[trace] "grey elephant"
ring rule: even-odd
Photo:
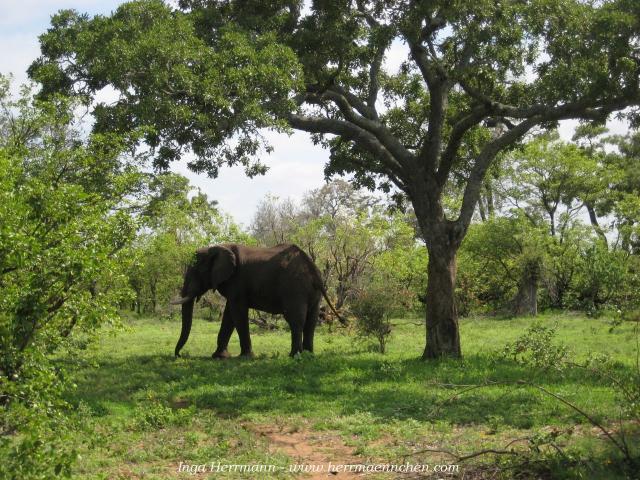
[[[242,357],[253,357],[249,331],[248,308],[275,314],[283,314],[291,329],[291,356],[306,350],[312,353],[314,333],[318,317],[320,300],[323,296],[343,325],[346,321],[337,313],[328,298],[319,271],[309,256],[297,246],[292,244],[283,244],[268,248],[253,247],[236,244],[224,244],[197,249],[195,261],[187,268],[180,298],[172,303],[182,305],[182,330],[174,352],[177,357],[189,337],[192,321],[194,302],[209,290],[216,290],[227,299],[217,340],[217,348],[213,354],[213,358],[225,358],[229,356],[227,346],[234,329],[238,332]]]

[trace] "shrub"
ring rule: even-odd
[[[392,307],[391,301],[387,296],[386,292],[379,288],[372,288],[360,292],[351,302],[351,309],[356,318],[356,329],[359,336],[364,339],[375,339],[379,345],[377,345],[379,353],[385,353],[387,340],[391,332],[391,325],[389,319],[389,313]]]
[[[509,358],[522,365],[530,365],[536,368],[546,369],[555,368],[562,368],[565,364],[568,358],[568,350],[566,346],[554,344],[554,340],[557,326],[547,327],[538,321],[528,328],[526,332],[514,342],[507,344],[502,353],[502,357]]]
[[[64,430],[62,393],[68,386],[61,366],[52,360],[53,355],[72,355],[106,323],[119,321],[116,306],[129,296],[124,271],[128,259],[123,253],[135,232],[134,222],[126,210],[117,208],[136,186],[138,177],[135,167],[121,164],[120,155],[126,140],[112,136],[93,136],[86,142],[80,140],[71,123],[73,106],[62,99],[43,104],[32,101],[27,89],[19,101],[10,99],[8,83],[0,77],[0,129],[0,184],[0,406],[3,414],[0,421],[0,478],[39,479],[67,475],[74,457],[73,443],[64,440]],[[2,130],[6,124],[20,125],[21,129]]]

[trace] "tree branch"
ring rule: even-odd
[[[537,115],[548,117],[543,121],[571,118],[577,117],[597,120],[601,119],[604,114],[627,107],[631,104],[640,104],[640,100],[628,97],[618,97],[609,99],[593,100],[584,99],[558,105],[551,105],[538,103],[527,107],[518,107],[496,101],[473,87],[466,80],[459,80],[458,82],[465,92],[481,104],[485,105],[491,114],[516,119],[526,119]]]
[[[404,167],[372,133],[365,130],[350,122],[337,119],[331,119],[323,117],[312,117],[296,114],[289,114],[286,118],[293,128],[313,133],[321,133],[339,135],[346,139],[354,142],[364,150],[370,153],[384,165],[384,173],[396,178],[405,178],[406,171]]]
[[[495,103],[490,106],[492,114],[498,108],[510,111],[496,112],[514,118],[520,118],[526,112],[529,116],[499,137],[485,145],[474,165],[464,193],[461,211],[458,221],[465,230],[470,222],[478,199],[481,185],[487,169],[499,151],[519,140],[534,126],[547,122],[573,118],[578,118],[600,120],[607,117],[609,113],[626,107],[633,103],[632,99],[626,98],[616,98],[603,101],[588,102],[584,100],[561,105],[553,107],[538,105],[528,108],[516,108]],[[634,103],[640,103],[639,99]]]
[[[363,116],[371,120],[378,120],[378,115],[375,109],[364,102],[356,95],[344,88],[338,85],[332,85],[327,89],[345,97],[349,104],[359,113]],[[321,93],[320,91],[315,93]]]
[[[543,121],[540,117],[533,117],[522,122],[502,135],[485,145],[478,157],[472,170],[464,192],[462,205],[460,215],[458,220],[465,231],[470,222],[478,200],[483,179],[487,169],[499,151],[523,137],[527,132],[537,124]]]
[[[439,167],[436,174],[436,178],[438,183],[441,187],[445,184],[465,134],[472,128],[480,123],[486,115],[486,110],[484,106],[480,106],[473,109],[472,112],[464,117],[454,125],[450,135],[448,143],[444,151],[441,156]]]
[[[378,116],[375,104],[377,100],[379,88],[379,74],[386,49],[388,44],[385,44],[378,47],[370,67],[369,74],[369,85],[367,97],[367,104],[374,114],[377,120]]]
[[[350,123],[362,130],[364,130],[373,135],[395,159],[396,163],[405,167],[409,164],[413,156],[391,132],[379,121],[366,118],[357,114],[344,96],[331,89],[329,89],[320,95],[311,94],[307,96],[307,102],[321,105],[327,100],[333,102],[338,108],[348,123]]]

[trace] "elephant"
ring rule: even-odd
[[[275,314],[283,314],[291,330],[291,357],[305,350],[313,353],[313,338],[319,312],[319,304],[322,296],[342,323],[347,323],[336,311],[329,299],[318,268],[304,251],[294,244],[282,244],[267,248],[228,243],[197,249],[194,262],[187,267],[180,298],[170,303],[182,305],[182,330],[174,352],[177,358],[190,335],[194,303],[208,290],[218,291],[227,300],[213,358],[229,358],[228,343],[235,327],[239,336],[242,357],[253,357],[249,328],[248,308]]]

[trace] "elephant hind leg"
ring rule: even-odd
[[[307,309],[306,305],[296,305],[286,310],[285,317],[291,328],[291,346],[290,357],[302,352],[303,348],[303,330],[305,326],[307,313]]]
[[[303,349],[310,352],[314,352],[313,351],[314,334],[318,319],[319,313],[319,301],[314,304],[310,305],[307,311],[306,320],[304,325],[303,334]]]

